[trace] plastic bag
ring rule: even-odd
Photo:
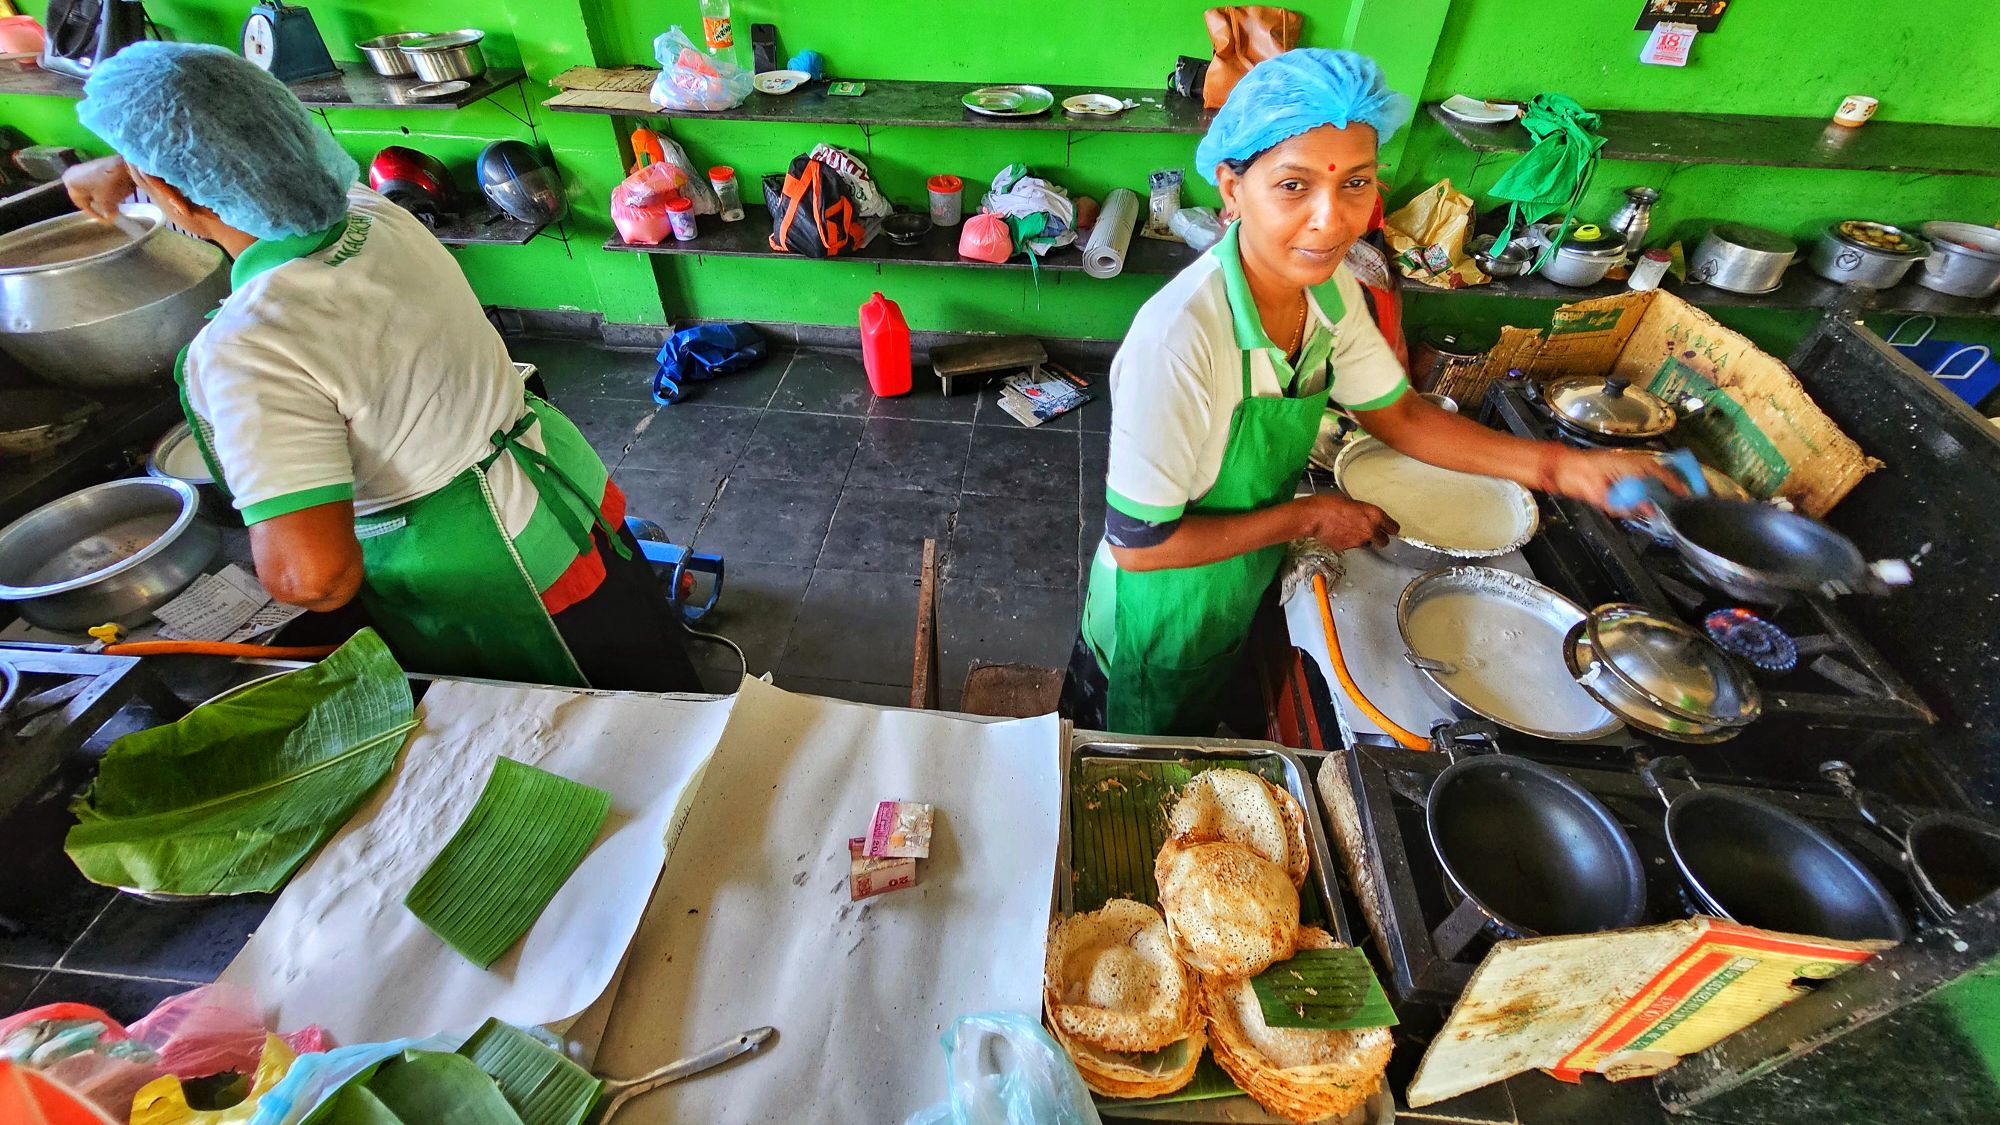
[[[465,1042],[466,1034],[442,1033],[423,1039],[404,1039],[381,1043],[359,1044],[298,1057],[281,1081],[262,1095],[250,1125],[297,1125],[348,1081],[379,1063],[407,1051],[455,1051]]]
[[[10,1125],[116,1125],[123,1117],[114,1118],[101,1111],[87,1100],[41,1072],[0,1058],[0,1120]]]
[[[941,1038],[946,1055],[948,1101],[913,1114],[904,1125],[1100,1125],[1101,1120],[1087,1089],[1070,1059],[1034,1019],[1012,1012],[989,1012],[960,1017]]]
[[[250,1074],[259,1067],[269,1033],[251,991],[238,985],[211,984],[166,999],[127,1029],[131,1037],[155,1049],[166,1072],[184,1078],[195,1078],[228,1072]],[[282,1040],[295,1054],[326,1050],[326,1033],[315,1025],[282,1035]]]
[[[1173,213],[1169,220],[1169,228],[1193,250],[1199,252],[1207,249],[1220,241],[1226,231],[1214,210],[1198,206],[1181,208]]]
[[[220,1110],[197,1110],[190,1105],[180,1078],[170,1074],[157,1079],[132,1096],[130,1125],[244,1125],[254,1119],[264,1095],[280,1083],[298,1057],[282,1038],[266,1033],[246,1096],[236,1104]]]
[[[1490,279],[1468,255],[1466,244],[1472,228],[1473,200],[1454,189],[1448,178],[1432,186],[1385,219],[1384,233],[1394,255],[1393,262],[1403,276],[1439,288],[1458,288],[1489,283]]]
[[[649,97],[653,104],[670,111],[719,111],[733,108],[745,101],[754,88],[753,74],[725,56],[711,55],[700,49],[677,25],[654,39],[654,54],[662,69],[652,84]]]
[[[657,246],[671,236],[671,227],[668,217],[668,203],[681,197],[689,182],[687,174],[670,162],[649,164],[634,171],[611,192],[611,213],[615,228],[628,245]]]
[[[994,263],[1005,263],[1014,253],[1014,240],[1008,224],[997,215],[982,212],[973,215],[965,221],[961,229],[958,251],[961,257]]]
[[[91,1006],[61,1002],[24,1011],[0,1022],[0,1062],[13,1062],[32,1069],[60,1084],[69,1093],[123,1119],[135,1092],[165,1072],[153,1047],[131,1038],[124,1027],[106,1013]]]
[[[703,382],[753,366],[764,358],[768,347],[762,336],[748,323],[700,325],[674,333],[659,349],[653,387],[654,400],[666,406],[682,401],[684,384]]]

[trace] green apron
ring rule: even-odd
[[[1285,545],[1277,544],[1202,566],[1135,572],[1115,570],[1115,655],[1107,670],[1106,722],[1111,731],[1139,734],[1214,734],[1218,699],[1239,657],[1255,612],[1283,562]],[[1330,393],[1332,380],[1316,394],[1298,397],[1254,397],[1250,351],[1242,352],[1242,398],[1232,414],[1228,439],[1217,479],[1207,494],[1187,506],[1186,513],[1233,514],[1266,508],[1290,499],[1306,464]]]

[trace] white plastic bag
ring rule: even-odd
[[[1168,224],[1170,230],[1177,235],[1192,249],[1198,252],[1203,251],[1221,240],[1226,230],[1216,213],[1207,207],[1182,207],[1173,213]]]
[[[904,1125],[1101,1125],[1101,1119],[1073,1062],[1033,1018],[1010,1012],[987,1012],[962,1017],[953,1023],[941,1039],[946,1055],[949,1100],[913,1114]]]
[[[662,70],[651,86],[650,99],[657,106],[670,111],[719,111],[733,108],[745,101],[754,88],[754,80],[750,72],[725,56],[712,55],[702,50],[676,25],[654,40],[654,54]]]

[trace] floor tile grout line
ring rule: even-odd
[[[214,978],[200,980],[187,977],[171,977],[83,968],[58,966],[47,970],[42,980],[37,982],[36,987],[46,982],[47,975],[60,972],[65,974],[109,979],[196,986],[213,983]]]

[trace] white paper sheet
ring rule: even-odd
[[[603,992],[631,939],[663,864],[670,824],[722,733],[734,698],[707,699],[439,681],[421,703],[421,724],[391,778],[286,888],[257,932],[221,978],[255,990],[271,1026],[323,1025],[339,1043],[358,1043],[474,1027],[490,1015],[527,1026],[565,1019],[585,1009]],[[402,905],[403,896],[465,818],[489,775],[492,759],[501,754],[612,793],[612,809],[599,840],[520,945],[483,971],[446,946]]]
[[[1365,697],[1393,721],[1418,735],[1427,734],[1436,722],[1449,717],[1426,691],[1420,674],[1403,659],[1405,649],[1396,622],[1396,604],[1405,587],[1423,572],[1390,562],[1371,551],[1356,549],[1341,553],[1345,571],[1340,581],[1330,586],[1331,602],[1343,654],[1349,670]],[[1349,701],[1331,667],[1316,595],[1309,585],[1283,605],[1292,644],[1310,654],[1319,667],[1345,728],[1355,734],[1382,735],[1381,729]],[[1532,572],[1518,551],[1479,563],[1531,577]]]
[[[780,1034],[757,1055],[651,1093],[620,1112],[620,1125],[781,1121],[891,1125],[944,1097],[944,1057],[937,1037],[958,1015],[984,1010],[1038,1011],[1059,816],[1061,733],[1057,717],[984,724],[927,712],[897,711],[790,694],[748,679],[634,946],[596,1063],[600,1073],[632,1076],[765,1024]],[[936,814],[931,856],[920,862],[919,886],[850,904],[847,839],[862,834],[879,799],[930,801]]]

